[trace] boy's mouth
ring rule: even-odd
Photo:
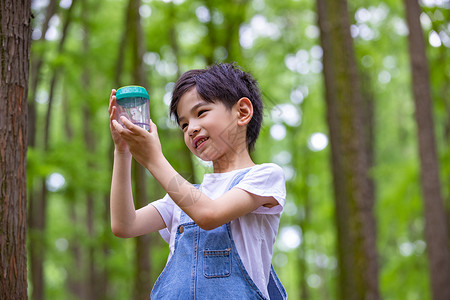
[[[194,147],[195,148],[197,149],[199,146],[209,139],[210,138],[206,137],[202,136],[204,137],[198,137],[193,141]]]

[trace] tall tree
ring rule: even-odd
[[[47,203],[48,193],[45,178],[40,178],[40,185],[39,190],[35,196],[30,199],[29,216],[30,242],[33,246],[30,249],[31,280],[33,285],[32,294],[34,300],[45,299],[45,279],[44,275],[45,245],[45,234],[47,222]],[[52,110],[55,90],[56,85],[62,71],[61,67],[57,66],[54,70],[50,81],[49,94],[45,120],[43,142],[43,149],[46,153],[50,148],[50,134]],[[62,28],[62,34],[58,44],[58,55],[63,52],[65,43],[68,35],[68,30],[72,21],[72,14],[76,1],[73,0],[69,9],[67,10]],[[39,73],[35,75],[39,78]]]
[[[246,12],[249,2],[248,0],[234,0],[227,4],[227,9],[224,10],[226,23],[225,21],[226,30],[227,34],[225,36],[224,46],[228,54],[228,61],[232,61],[237,59],[241,57],[241,52],[242,50],[239,41],[239,30],[242,24],[245,20]],[[214,39],[211,38],[211,43],[214,47]]]
[[[208,10],[211,16],[210,17],[208,22],[207,23],[208,33],[206,37],[208,40],[209,47],[206,47],[207,51],[209,51],[205,54],[205,58],[208,65],[212,65],[215,61],[214,60],[214,52],[217,46],[217,33],[215,27],[215,26],[212,15],[214,11],[214,5],[215,5],[214,1],[209,0],[204,0],[203,2],[205,6]]]
[[[31,175],[30,182],[29,201],[28,214],[29,240],[33,247],[30,247],[29,251],[30,259],[30,277],[33,287],[33,294],[42,294],[43,286],[43,278],[42,259],[40,259],[40,254],[43,253],[40,243],[41,239],[36,235],[34,233],[34,228],[38,227],[35,215],[38,211],[39,204],[41,203],[41,194],[38,190],[34,190],[33,178]],[[40,51],[36,53],[34,51],[31,55],[31,72],[29,88],[28,113],[28,147],[34,148],[36,143],[36,121],[37,117],[36,106],[37,89],[41,79],[41,70],[45,62],[45,58],[44,51]],[[48,29],[50,20],[56,12],[57,6],[57,0],[51,0],[46,8],[44,21],[40,29],[41,31],[41,36],[37,43],[45,44],[45,36]]]
[[[323,71],[325,83],[325,92],[327,107],[327,120],[330,134],[332,166],[336,212],[336,221],[337,226],[340,298],[348,300],[365,299],[379,299],[375,222],[373,213],[374,197],[371,179],[368,174],[369,170],[369,162],[365,134],[366,130],[362,119],[363,111],[362,97],[360,87],[350,29],[347,2],[343,0],[317,0],[318,14],[318,21],[320,29],[320,37],[323,50]]]
[[[87,260],[86,273],[84,285],[86,288],[86,294],[84,298],[88,300],[101,299],[105,296],[106,290],[107,278],[99,279],[100,271],[100,264],[96,260],[97,246],[94,242],[98,236],[94,223],[94,219],[96,215],[96,211],[94,203],[94,196],[92,190],[86,190],[86,209],[85,222],[87,226],[87,231],[90,242],[87,248]],[[85,145],[88,153],[95,154],[98,139],[95,135],[95,131],[92,130],[93,126],[93,114],[94,116],[92,101],[87,101],[82,104],[83,120],[83,132]],[[90,41],[90,20],[91,16],[88,12],[92,11],[87,0],[82,0],[82,18],[84,36],[83,37],[83,52],[86,58],[91,50]],[[83,68],[81,75],[81,83],[84,91],[89,91],[92,89],[91,84],[91,70],[90,65],[86,64]],[[93,171],[98,167],[91,157],[87,163],[87,171]]]
[[[127,20],[131,29],[130,35],[130,44],[132,51],[132,77],[135,84],[148,88],[146,72],[143,57],[145,52],[144,39],[139,10],[141,4],[141,0],[130,0],[129,4]],[[149,286],[151,282],[150,241],[150,235],[136,237],[135,259],[136,269],[134,287],[134,299],[148,299],[149,291]],[[140,207],[145,206],[148,202],[146,173],[144,167],[135,161],[133,167],[135,198],[135,206]]]
[[[440,183],[438,162],[432,112],[432,106],[428,66],[424,39],[420,21],[421,10],[417,0],[404,0],[409,31],[408,39],[409,43],[410,61],[412,72],[412,80],[415,108],[415,115],[418,133],[418,142],[421,170],[421,182],[425,213],[425,236],[430,269],[432,293],[433,299],[439,300],[450,299],[450,256],[448,230]]]
[[[27,141],[27,100],[29,69],[29,57],[31,38],[31,1],[2,1],[0,3],[0,60],[1,64],[0,75],[0,169],[0,264],[1,273],[0,280],[0,299],[27,299],[27,286],[26,231],[26,163]]]
[[[42,67],[45,61],[44,56],[45,51],[39,51],[39,52],[31,54],[31,72],[29,88],[28,129],[28,147],[35,147],[36,125],[36,102],[37,88],[39,84],[41,77],[40,75]],[[38,43],[45,43],[45,36],[48,29],[50,20],[56,12],[57,4],[57,0],[50,0],[45,13],[44,21],[40,29],[41,33]],[[29,196],[32,198],[32,195]]]
[[[179,43],[177,37],[178,32],[176,27],[177,23],[174,21],[177,20],[175,3],[171,3],[168,9],[170,18],[169,29],[170,45],[176,59],[177,69],[177,78],[181,77],[181,63],[180,65],[181,57],[180,48]],[[189,149],[183,145],[179,154],[183,158],[179,160],[186,162],[186,172],[182,175],[186,176],[187,180],[195,181],[195,169],[194,162],[191,157],[191,153]],[[183,135],[181,131],[177,133],[182,141],[183,139]],[[205,60],[209,63],[212,63],[212,59],[210,60],[207,56]],[[208,33],[208,38],[210,35]]]
[[[85,284],[80,280],[84,277],[84,272],[69,272],[67,276],[66,282],[68,293],[80,299],[86,299],[85,287],[84,289]],[[73,143],[74,134],[73,121],[71,117],[71,111],[69,107],[70,98],[67,92],[64,91],[63,104],[64,122],[65,136],[67,144]],[[82,251],[83,249],[78,241],[81,240],[78,236],[69,245],[69,250],[72,261],[72,265],[79,270],[79,267],[83,265]],[[70,205],[68,209],[68,217],[72,225],[81,222],[77,212],[76,205]],[[67,191],[65,198],[67,202],[74,203],[76,197],[74,191]],[[66,89],[67,85],[63,88]]]

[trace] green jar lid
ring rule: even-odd
[[[128,98],[131,97],[140,97],[144,98],[149,99],[149,97],[148,93],[144,87],[138,86],[125,86],[120,88],[119,88],[116,93],[116,99]]]

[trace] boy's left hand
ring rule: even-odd
[[[134,124],[126,118],[122,116],[120,120],[124,124],[125,128],[115,120],[111,121],[116,130],[127,144],[132,155],[140,164],[149,169],[154,164],[163,156],[161,145],[158,135],[156,126],[150,119],[150,130],[148,131]]]

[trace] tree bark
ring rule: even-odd
[[[347,6],[347,2],[343,0],[317,0],[318,14],[318,19],[321,35],[321,42],[324,53],[323,57],[325,89],[327,108],[327,119],[330,137],[333,179],[336,208],[336,215],[338,242],[338,251],[340,298],[348,300],[365,299],[379,299],[375,220],[373,213],[374,196],[372,179],[368,176],[369,168],[369,154],[365,136],[366,132],[365,125],[362,119],[363,113],[363,106],[352,41]]]
[[[421,9],[417,0],[404,0],[406,11],[406,17],[409,29],[409,47],[413,90],[415,106],[415,115],[418,132],[418,143],[420,159],[422,192],[424,201],[425,217],[425,234],[430,270],[432,293],[433,300],[450,299],[450,254],[447,222],[444,208],[439,175],[439,169],[432,112],[432,106],[428,65],[426,55],[425,43],[420,22]]]
[[[29,58],[31,38],[31,1],[5,1],[1,0],[0,5],[0,60],[1,64],[0,77],[0,214],[0,299],[27,299],[27,267],[26,244],[26,163],[27,141],[27,101],[29,70]]]

